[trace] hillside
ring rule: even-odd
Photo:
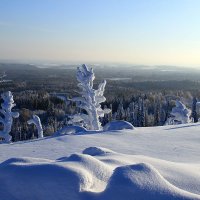
[[[124,199],[128,200],[159,199],[200,199],[200,132],[200,123],[195,124],[144,128],[137,128],[134,130],[127,130],[111,132],[105,132],[97,133],[93,132],[83,135],[66,135],[10,144],[0,144],[0,158],[1,162],[0,167],[0,193],[1,199],[11,200],[34,199],[62,200],[73,199],[99,199],[120,200]]]

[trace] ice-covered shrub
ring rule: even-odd
[[[182,102],[177,100],[176,102],[176,106],[172,108],[172,110],[170,114],[171,116],[170,120],[174,122],[170,122],[173,124],[181,124],[190,123],[191,121],[190,117],[191,113],[191,110],[187,108],[186,107]]]
[[[12,138],[10,134],[9,134],[11,131],[13,120],[13,118],[17,118],[19,117],[19,113],[17,112],[12,112],[12,109],[15,105],[13,98],[13,96],[11,92],[9,91],[4,93],[1,96],[3,100],[3,103],[1,105],[2,109],[1,107],[0,112],[2,116],[0,116],[0,121],[3,125],[3,129],[4,130],[0,131],[0,137],[4,139],[6,142],[10,142]]]
[[[33,115],[32,119],[28,120],[27,122],[30,126],[30,124],[34,124],[36,126],[38,133],[38,138],[43,138],[43,130],[42,125],[40,119],[37,115]]]
[[[106,97],[105,99],[104,94],[106,83],[105,79],[102,83],[99,84],[98,89],[94,89],[93,86],[93,82],[95,78],[95,75],[92,68],[90,70],[86,65],[82,65],[82,66],[77,68],[77,72],[76,76],[79,83],[78,86],[81,90],[80,95],[82,96],[73,98],[72,101],[76,102],[77,107],[81,108],[80,109],[85,111],[85,113],[82,112],[71,117],[70,123],[71,121],[72,123],[73,124],[82,121],[84,126],[89,130],[98,130],[102,129],[101,124],[99,118],[110,112],[110,109],[104,109],[104,111],[101,107],[101,103],[106,101]]]

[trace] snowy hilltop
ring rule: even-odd
[[[0,171],[0,195],[2,200],[14,200],[18,199],[41,200],[105,200],[161,200],[200,199],[200,144],[199,146],[200,136],[199,131],[200,123],[195,124],[179,125],[145,128],[136,128],[132,130],[108,131],[99,133],[94,131],[86,132],[82,134],[66,135],[42,138],[30,141],[21,142],[0,145],[1,158]]]
[[[132,126],[134,124],[117,118],[108,117],[112,110],[105,106],[102,109],[102,104],[107,100],[104,96],[106,81],[101,82],[95,90],[94,83],[95,75],[92,68],[83,65],[78,67],[76,75],[79,89],[79,96],[68,99],[75,107],[73,114],[67,115],[68,119],[67,124],[63,125],[59,130],[53,132],[52,136],[44,137],[43,125],[39,116],[33,112],[28,117],[26,124],[37,129],[37,139],[30,140],[11,143],[12,139],[11,132],[13,125],[13,118],[19,118],[19,112],[13,112],[15,105],[12,93],[10,91],[2,94],[2,100],[0,112],[0,121],[2,125],[2,129],[0,132],[1,141],[0,150],[1,154],[0,159],[0,197],[4,200],[93,200],[185,200],[200,199],[200,144],[199,146],[200,136],[199,131],[200,123],[192,123],[192,121],[198,122],[197,107],[198,102],[194,98],[193,103],[192,111],[182,102],[178,100],[170,113],[166,113],[166,126],[141,128]],[[146,113],[145,110],[144,99],[140,97],[137,106],[133,105],[125,112],[121,102],[116,113],[122,116],[126,113],[127,116],[135,118],[138,126],[145,126]],[[155,121],[159,122],[159,103],[156,110]],[[133,110],[133,106],[137,111],[137,118]],[[105,116],[107,116],[107,120],[102,123]]]

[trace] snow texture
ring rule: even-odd
[[[0,192],[1,199],[12,200],[24,199],[35,200],[42,200],[46,199],[51,200],[130,200],[191,200],[200,199],[200,144],[199,146],[200,136],[199,131],[200,127],[200,123],[180,125],[145,128],[138,128],[134,130],[123,130],[116,134],[111,131],[91,134],[77,135],[65,135],[58,137],[50,137],[29,141],[24,141],[12,144],[4,144],[0,145],[0,152],[2,152],[0,158],[0,185],[1,183]]]
[[[104,97],[105,85],[106,87],[106,83],[105,79],[102,83],[100,83],[97,90],[93,89],[93,82],[95,78],[95,76],[92,68],[90,69],[85,65],[83,64],[82,66],[77,68],[77,74],[76,76],[79,83],[78,86],[81,90],[80,95],[82,96],[80,97],[75,97],[71,100],[77,103],[77,107],[87,112],[86,113],[75,114],[70,121],[72,124],[76,124],[78,122],[83,121],[85,127],[89,130],[100,130],[102,129],[101,124],[99,119],[100,117],[104,117],[104,114],[108,114],[110,111],[110,109],[102,109],[100,104],[104,102],[107,99]]]
[[[189,123],[192,121],[190,120],[191,110],[186,108],[186,106],[180,101],[176,101],[176,107],[172,108],[171,116],[172,115],[173,117],[172,118],[175,124],[176,123],[182,124]]]
[[[0,114],[1,112],[2,116],[0,116],[0,123],[4,124],[3,125],[3,129],[4,130],[0,131],[0,137],[4,139],[5,142],[10,142],[12,138],[9,134],[11,131],[13,120],[13,118],[17,118],[19,117],[19,113],[17,112],[12,112],[12,108],[15,106],[12,93],[10,91],[3,93],[1,96],[3,100],[3,103],[1,105],[2,109],[0,109]]]
[[[113,121],[106,124],[103,128],[104,131],[108,131],[117,130],[129,129],[133,130],[134,128],[134,126],[130,123],[126,121],[120,120],[118,121]]]
[[[41,122],[39,116],[35,115],[33,115],[32,119],[28,120],[27,122],[30,126],[30,124],[34,124],[36,126],[38,133],[38,138],[43,138],[43,130]]]

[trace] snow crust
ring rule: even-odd
[[[105,132],[81,135],[66,135],[55,137],[43,138],[26,142],[20,142],[12,144],[4,144],[0,145],[0,158],[1,162],[0,167],[0,193],[1,199],[12,200],[20,199],[41,200],[45,199],[54,200],[112,200],[163,200],[200,199],[200,136],[199,132],[200,128],[200,123],[193,124],[146,128],[138,128],[134,130],[123,130],[116,134],[112,132]]]

